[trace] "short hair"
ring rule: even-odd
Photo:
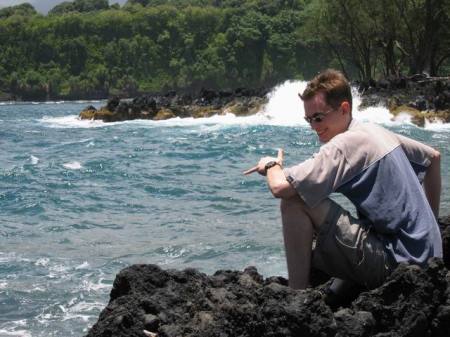
[[[328,105],[334,108],[338,108],[343,101],[348,101],[351,109],[352,105],[352,97],[350,84],[342,72],[332,69],[327,69],[316,75],[313,79],[309,81],[306,88],[302,94],[299,94],[300,98],[304,101],[314,97],[319,92],[324,92],[325,96],[325,100]]]

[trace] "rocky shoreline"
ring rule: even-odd
[[[203,89],[197,95],[189,94],[178,94],[173,91],[163,95],[145,95],[139,96],[131,100],[121,99],[117,97],[109,99],[106,105],[97,110],[94,106],[87,106],[80,114],[80,119],[85,119],[102,120],[106,122],[111,122],[140,119],[162,120],[177,117],[209,117],[215,115],[223,115],[229,113],[239,116],[254,114],[260,110],[267,102],[268,89],[237,89],[233,91],[218,91]]]
[[[194,337],[246,337],[277,336],[281,337],[298,336],[375,336],[379,337],[418,336],[447,337],[450,330],[450,215],[440,219],[444,248],[444,259],[430,259],[428,267],[423,270],[413,265],[401,264],[381,287],[372,290],[358,292],[352,302],[338,308],[331,308],[325,304],[321,291],[328,281],[321,275],[316,273],[310,289],[299,291],[290,289],[287,285],[287,280],[281,277],[263,278],[253,266],[241,271],[218,271],[210,277],[193,269],[178,270],[163,270],[155,265],[134,265],[124,269],[116,276],[110,296],[110,301],[86,337],[128,336],[174,337],[179,336]]]
[[[412,122],[419,126],[424,126],[425,121],[448,123],[450,122],[450,77],[430,77],[421,74],[408,77],[391,78],[378,81],[372,81],[365,83],[355,83],[362,98],[360,108],[366,108],[370,106],[382,106],[388,108],[393,115],[396,116],[401,113],[408,113],[412,118]]]
[[[162,120],[177,117],[209,117],[213,115],[223,115],[229,113],[239,116],[250,115],[260,111],[268,101],[269,89],[237,89],[233,91],[218,91],[203,89],[197,94],[179,94],[173,91],[163,95],[142,95],[131,100],[121,99],[114,97],[108,100],[107,104],[98,110],[92,106],[86,107],[80,114],[80,119],[99,120],[110,122],[140,119]],[[385,106],[395,116],[401,113],[410,114],[412,122],[419,126],[424,126],[426,121],[448,123],[450,122],[450,78],[431,78],[420,74],[415,76],[381,80],[364,83],[356,82],[352,84],[358,88],[362,98],[360,108],[365,108],[371,106]]]

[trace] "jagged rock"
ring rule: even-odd
[[[95,113],[96,115],[97,110],[94,106],[90,105],[89,105],[81,111],[80,116],[83,119],[94,119]]]
[[[425,120],[434,121],[438,121],[446,123],[450,122],[450,77],[435,78],[429,77],[423,74],[419,74],[409,77],[404,77],[388,79],[384,79],[377,82],[372,80],[366,83],[357,83],[358,89],[362,97],[360,108],[365,108],[371,106],[377,106],[381,105],[387,107],[395,117],[400,112],[404,112],[411,114],[413,123],[423,127]]]
[[[239,115],[244,115],[253,114],[262,109],[263,105],[267,103],[267,89],[250,90],[248,89],[238,89],[234,92],[228,91],[217,91],[202,89],[199,94],[195,97],[189,94],[177,95],[176,91],[171,91],[163,95],[146,95],[137,97],[132,100],[121,100],[117,97],[111,98],[104,107],[100,108],[98,111],[85,109],[80,113],[80,119],[101,119],[107,122],[120,121],[136,119],[149,119],[158,120],[176,117],[209,117],[216,114],[225,114],[230,112]]]
[[[178,270],[163,270],[155,265],[134,265],[124,269],[116,276],[108,305],[101,313],[97,322],[89,331],[87,337],[126,336],[144,336],[144,330],[159,337],[205,337],[216,336],[220,337],[307,336],[346,336],[417,336],[446,337],[450,329],[450,273],[448,269],[450,257],[450,217],[446,216],[440,221],[444,242],[444,260],[435,258],[429,260],[428,267],[422,269],[413,265],[401,264],[379,288],[363,292],[347,307],[338,309],[334,312],[326,305],[318,288],[297,291],[287,287],[287,280],[281,277],[263,278],[253,266],[242,271],[218,271],[211,277],[192,269]]]

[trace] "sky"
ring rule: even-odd
[[[56,5],[62,2],[67,1],[71,1],[69,0],[0,0],[0,8],[5,7],[12,6],[27,2],[31,4],[38,11],[45,14]],[[128,0],[109,0],[110,5],[111,4],[118,3],[122,5]]]

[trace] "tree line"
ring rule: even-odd
[[[374,2],[367,0],[161,0],[130,0],[122,7],[116,4],[110,6],[107,0],[77,0],[56,5],[45,17],[28,4],[0,9],[0,91],[26,100],[104,98],[112,95],[133,96],[143,92],[158,92],[172,90],[196,91],[201,88],[222,89],[270,86],[285,80],[309,78],[325,67],[341,68],[352,79],[368,80],[373,78],[427,72],[431,75],[446,74],[450,69],[449,0],[382,0]]]

